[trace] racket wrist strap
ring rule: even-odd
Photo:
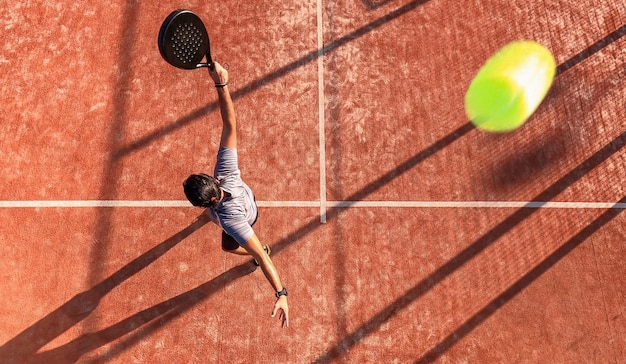
[[[218,88],[222,88],[228,85],[228,81],[221,83],[215,83],[215,87]]]

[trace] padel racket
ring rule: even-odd
[[[214,70],[214,65],[210,52],[210,46],[208,33],[201,19],[196,14],[189,10],[180,9],[171,13],[164,21],[160,29],[158,40],[158,44],[161,55],[169,64],[182,69],[195,69],[205,67]],[[202,64],[202,60],[206,55],[206,62]]]

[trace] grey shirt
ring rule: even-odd
[[[222,228],[227,234],[232,236],[241,246],[253,236],[254,232],[251,226],[256,219],[258,211],[252,190],[241,180],[241,173],[238,167],[238,158],[237,149],[226,147],[220,147],[214,172],[214,177],[220,181],[220,187],[225,191],[229,193],[231,197],[225,197],[216,208],[210,208],[209,213],[211,220]]]

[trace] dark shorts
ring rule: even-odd
[[[239,244],[233,237],[229,235],[224,231],[222,229],[222,249],[228,251],[232,250],[236,250],[240,245]],[[252,227],[257,222],[258,218],[258,212],[257,210],[257,215],[254,221],[251,225]]]

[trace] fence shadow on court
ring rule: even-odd
[[[33,363],[53,363],[74,362],[87,353],[123,337],[124,339],[116,343],[107,351],[93,361],[111,360],[129,348],[134,346],[153,332],[166,325],[171,321],[238,279],[254,271],[257,267],[250,261],[233,267],[207,282],[193,289],[136,313],[113,325],[95,332],[86,333],[64,345],[48,351],[35,355]]]
[[[355,40],[360,38],[419,7],[431,0],[414,0],[363,26],[345,35],[330,42],[320,49],[314,50],[282,67],[245,85],[241,88],[231,93],[233,101],[247,95],[269,83],[273,82],[329,53],[330,53]],[[122,147],[116,149],[113,154],[114,158],[120,158],[144,147],[167,135],[176,131],[188,125],[213,111],[218,109],[217,103],[211,103],[196,110],[161,128],[156,129],[144,136]]]
[[[580,245],[623,212],[622,208],[609,208],[603,213],[520,278],[476,313],[469,318],[415,362],[417,364],[423,364],[433,362],[485,321]],[[590,157],[535,198],[534,201],[548,201],[614,155],[622,150],[626,144],[626,132],[624,132]],[[557,67],[557,76],[568,70],[626,35],[626,24],[622,26]],[[516,215],[523,220],[529,216],[523,216],[520,209],[507,220]],[[616,205],[626,202],[626,195],[614,204]],[[528,209],[530,214],[536,209]]]
[[[107,356],[114,356],[131,346],[150,333],[186,311],[232,281],[251,272],[253,268],[249,263],[239,265],[198,287],[135,314],[105,329],[83,335],[60,347],[41,353],[37,351],[87,317],[95,309],[102,298],[120,284],[153,262],[191,234],[208,222],[205,217],[201,217],[195,222],[131,262],[124,267],[89,290],[81,293],[0,347],[0,361],[26,363],[73,362],[86,353],[132,332],[130,336],[119,343],[108,352]],[[441,281],[484,250],[514,227],[536,212],[536,208],[522,208],[515,212],[407,292],[342,339],[315,361],[326,362],[342,355]],[[465,336],[577,246],[611,220],[622,210],[613,209],[606,212],[485,307],[427,353],[419,362],[427,362],[437,357]],[[422,0],[412,2],[381,18],[278,70],[262,79],[253,82],[237,92],[236,96],[240,97],[349,42],[388,22],[428,1]],[[358,202],[439,151],[473,130],[471,123],[466,123],[431,146],[364,187],[347,199]],[[533,199],[537,201],[549,201],[624,147],[626,143],[626,132],[615,139]],[[114,160],[140,148],[204,115],[216,106],[210,105],[168,126],[117,150]],[[286,248],[319,227],[318,216],[275,245],[275,253]],[[564,64],[570,68],[612,42],[606,41],[585,54],[581,53]],[[336,218],[344,209],[331,209],[327,215],[329,220]],[[559,73],[565,72],[562,64]]]
[[[539,208],[522,207],[490,230],[473,243],[421,281],[399,298],[383,309],[336,344],[314,362],[325,363],[344,354],[359,342],[412,303],[486,249],[512,229],[533,215]],[[621,210],[611,210],[587,227],[550,257],[538,266],[503,294],[500,301],[491,304],[484,309],[483,315],[466,322],[461,328],[439,344],[428,357],[439,355],[453,345],[459,338],[460,334],[466,335],[487,317],[487,313],[491,314],[504,303],[504,298],[509,300],[554,264],[556,260],[560,259],[594,232],[616,216]],[[626,131],[612,141],[531,200],[545,202],[551,200],[595,168],[626,146]]]
[[[79,294],[10,340],[0,347],[0,363],[54,363],[73,362],[86,353],[133,331],[133,335],[114,347],[107,355],[113,356],[131,345],[151,331],[179,315],[229,282],[250,272],[250,264],[244,264],[233,268],[201,286],[136,314],[108,328],[83,335],[62,346],[39,354],[40,349],[71,328],[85,320],[97,307],[100,300],[117,286],[153,262],[206,223],[206,218],[200,217],[197,221],[131,262],[109,277],[97,283],[89,290]],[[114,99],[116,113],[111,124],[109,143],[114,149],[104,167],[101,199],[112,199],[116,196],[115,182],[120,175],[119,161],[127,155],[189,124],[216,109],[217,105],[213,103],[194,111],[170,124],[124,146],[118,144],[118,134],[124,131],[127,106],[125,92],[129,87],[129,78],[120,77]],[[332,51],[411,11],[430,0],[415,0],[327,45],[321,49],[313,51],[268,75],[252,82],[232,94],[234,99],[244,96],[270,82],[274,81]],[[125,45],[134,43],[135,22],[138,5],[131,2],[126,7],[127,19],[122,25],[123,30],[119,63],[127,65],[130,61],[130,49]],[[106,251],[111,223],[111,211],[100,213],[94,240],[103,247],[91,258],[92,266],[102,252]],[[89,278],[91,284],[99,279],[93,268]],[[316,223],[307,225],[311,229],[318,227]]]
[[[584,228],[577,234],[562,245],[509,287],[503,292],[493,299],[483,308],[468,319],[453,332],[448,335],[435,346],[423,355],[420,359],[416,361],[417,364],[430,363],[434,361],[484,322],[501,308],[515,297],[550,269],[557,263],[621,213],[624,209],[618,208],[608,209]],[[615,204],[626,202],[626,197],[624,197]]]
[[[393,0],[361,0],[368,9],[369,10],[375,10],[391,2]]]
[[[505,219],[468,247],[417,284],[404,295],[383,309],[337,343],[317,359],[314,363],[325,363],[341,356],[387,321],[396,315],[416,300],[487,248],[513,228],[524,221],[536,212],[537,208],[521,208]],[[503,304],[503,300],[510,299],[531,283],[575,247],[617,215],[622,210],[609,210],[574,237],[500,296],[500,301],[494,301],[482,311],[483,316],[474,316],[425,355],[419,362],[426,362],[446,351],[459,340],[459,336],[466,335],[486,319],[485,315],[491,315]],[[532,201],[546,202],[552,199],[623,148],[626,144],[626,132],[624,132],[532,199]],[[399,169],[389,172],[353,195],[348,199],[353,201],[360,200],[377,190],[379,186],[389,182],[396,176],[406,171],[437,150],[450,144],[473,128],[468,123],[407,162],[399,166]],[[626,24],[585,49],[557,67],[557,75],[560,75],[626,35]],[[341,212],[338,208],[328,213],[329,221]],[[439,148],[433,147],[440,143]],[[423,152],[425,156],[419,157]]]
[[[206,296],[225,284],[225,279],[232,279],[243,275],[247,272],[245,267],[236,267],[200,287],[183,297],[176,297],[150,309],[143,311],[124,321],[100,332],[87,334],[59,348],[43,353],[36,353],[43,347],[65,332],[85,319],[96,309],[101,299],[115,288],[158,259],[178,244],[210,221],[206,215],[202,214],[193,223],[127,264],[116,272],[86,291],[78,294],[70,300],[10,340],[0,347],[0,362],[21,364],[34,363],[56,363],[73,362],[86,352],[122,336],[141,324],[149,321],[164,313],[179,310],[181,306],[188,305],[193,301],[194,297]]]

